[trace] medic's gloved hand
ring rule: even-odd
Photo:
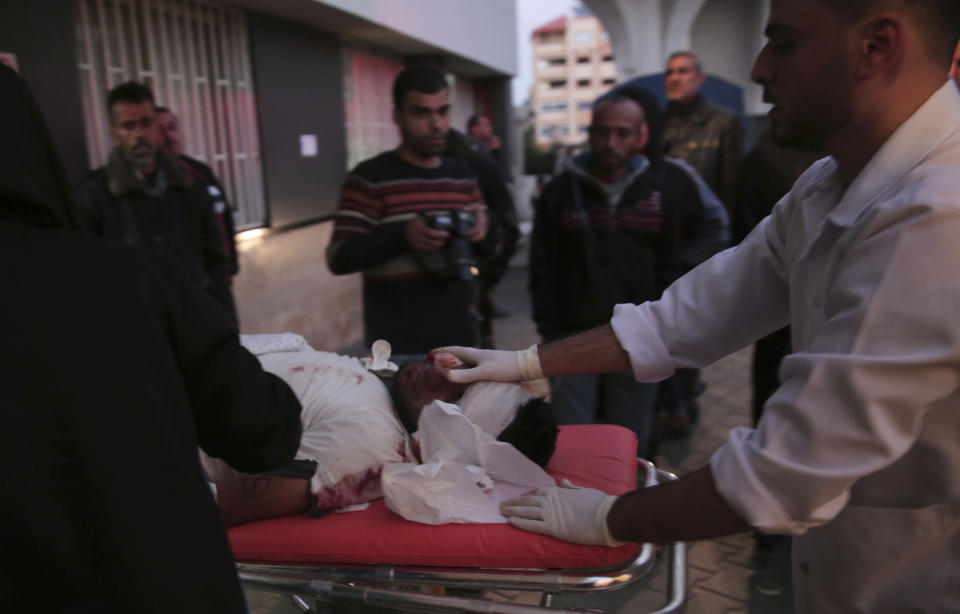
[[[525,350],[516,351],[484,350],[459,346],[444,347],[433,350],[433,354],[444,353],[451,354],[472,367],[451,370],[447,372],[447,378],[454,383],[470,383],[483,380],[506,382],[534,380],[543,377],[536,344]]]
[[[607,523],[607,515],[617,497],[594,489],[577,487],[564,478],[560,487],[541,488],[521,496],[503,501],[500,508],[501,513],[508,518],[509,523],[518,528],[552,536],[562,540],[588,545],[618,546],[623,544],[611,537]]]

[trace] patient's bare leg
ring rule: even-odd
[[[237,479],[217,484],[217,500],[224,523],[227,527],[255,520],[292,514],[305,511],[308,507],[308,494],[309,480],[300,478],[260,475],[244,475]]]

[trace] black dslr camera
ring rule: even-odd
[[[449,232],[451,236],[440,253],[442,257],[442,263],[435,263],[426,253],[424,258],[427,268],[443,277],[457,278],[463,280],[473,280],[476,276],[476,267],[469,241],[470,234],[477,224],[476,215],[470,211],[459,209],[452,209],[437,212],[426,216],[426,223],[428,227]]]

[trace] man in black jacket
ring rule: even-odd
[[[572,164],[546,186],[536,205],[534,228],[531,239],[530,280],[534,317],[543,340],[547,342],[586,330],[610,319],[614,305],[654,299],[681,273],[681,244],[684,234],[681,222],[695,226],[703,215],[703,202],[695,181],[685,169],[658,156],[639,156],[649,135],[642,107],[630,96],[616,91],[596,101],[589,135],[591,150],[575,158]],[[646,455],[657,384],[639,384],[628,371],[608,374],[553,378],[550,386],[559,424],[606,422],[630,427],[638,436],[640,454]]]
[[[245,472],[273,469],[292,460],[300,439],[299,404],[287,384],[263,371],[254,357],[239,346],[237,332],[224,311],[175,265],[152,253],[105,242],[76,231],[76,216],[50,136],[23,81],[11,70],[0,65],[0,230],[1,285],[6,291],[0,306],[0,390],[4,390],[0,413],[0,609],[11,612],[110,612],[242,614],[247,611],[217,507],[200,469],[197,447]]]
[[[107,97],[111,137],[115,145],[105,166],[89,174],[78,187],[75,194],[80,228],[102,238],[163,253],[178,261],[197,283],[229,310],[235,319],[233,301],[227,279],[227,263],[216,221],[203,187],[161,148],[152,93],[145,85],[129,82],[116,86]]]
[[[193,180],[197,182],[213,207],[222,241],[223,249],[227,259],[226,271],[229,282],[239,271],[239,261],[236,246],[233,212],[227,200],[226,192],[210,166],[197,159],[184,154],[184,143],[178,117],[168,107],[158,106],[155,112],[162,145],[169,155],[180,162],[181,166],[192,175]]]

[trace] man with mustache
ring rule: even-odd
[[[228,281],[226,259],[216,220],[203,185],[196,181],[162,148],[152,91],[146,85],[127,81],[109,92],[107,107],[110,120],[110,135],[114,145],[104,166],[90,173],[77,188],[75,194],[79,225],[82,230],[114,242],[140,247],[165,254],[177,262],[203,288],[229,310],[234,319],[234,305]]]
[[[449,372],[453,380],[530,378],[632,368],[639,381],[654,381],[670,375],[676,367],[706,365],[789,323],[793,349],[781,364],[782,383],[767,402],[757,428],[736,427],[706,466],[673,483],[614,497],[589,489],[550,488],[503,503],[516,526],[587,544],[702,539],[754,529],[793,534],[794,609],[799,613],[960,612],[960,353],[960,277],[953,274],[960,266],[960,93],[948,73],[960,35],[960,4],[953,0],[773,0],[766,30],[767,40],[751,75],[765,89],[774,140],[782,145],[822,144],[830,156],[814,163],[741,244],[718,254],[674,283],[657,302],[618,306],[610,323],[572,338],[517,353],[448,348],[476,368]]]
[[[476,310],[477,274],[475,259],[495,256],[500,234],[487,209],[474,175],[456,160],[444,156],[450,122],[449,90],[444,73],[432,65],[414,65],[399,73],[393,84],[393,118],[402,139],[398,147],[362,162],[349,173],[343,185],[337,219],[327,251],[328,266],[335,275],[363,272],[364,335],[368,346],[378,339],[390,339],[397,361],[426,355],[432,348],[455,339],[476,346],[480,340]]]

